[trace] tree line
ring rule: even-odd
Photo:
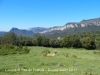
[[[1,37],[0,38],[0,45],[4,45],[9,44],[19,46],[41,46],[46,47],[61,48],[65,47],[67,48],[71,47],[76,48],[84,48],[88,50],[99,49],[100,45],[100,31],[95,31],[97,32],[84,32],[80,34],[68,35],[65,36],[60,39],[55,38],[51,37],[46,37],[45,35],[41,35],[38,33],[33,36],[34,37],[21,36],[23,35],[18,36],[14,33],[13,32],[9,33],[6,34]]]

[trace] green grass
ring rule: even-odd
[[[100,54],[95,54],[94,55],[93,50],[78,49],[74,49],[70,48],[69,49],[65,48],[53,48],[37,47],[29,47],[30,49],[30,53],[26,54],[20,54],[10,55],[0,56],[0,75],[100,75]],[[55,56],[49,57],[48,56],[44,57],[41,53],[43,50],[47,50],[46,49],[50,51],[51,53],[55,51],[56,50],[59,54]],[[49,70],[53,70],[56,69],[56,70],[58,69],[59,71],[48,71],[48,69],[49,67]],[[12,70],[18,70],[16,71],[10,71]],[[68,71],[64,71],[65,70],[63,69],[67,70]],[[96,49],[95,51],[97,51]],[[64,70],[62,71],[60,70]]]

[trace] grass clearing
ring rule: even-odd
[[[0,56],[0,75],[63,75],[61,74],[66,75],[100,75],[100,54],[94,54],[93,50],[78,49],[74,49],[70,48],[69,49],[65,48],[54,48],[38,47],[29,47],[30,49],[30,53],[28,54],[20,54],[10,55]],[[56,55],[51,57],[49,56],[44,57],[41,53],[43,50],[47,50],[46,49],[50,51],[51,53],[56,52],[60,53]],[[95,51],[97,51],[96,49]]]

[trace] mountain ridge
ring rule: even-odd
[[[64,35],[62,36],[72,34],[85,32],[94,31],[100,30],[100,18],[95,18],[93,19],[83,20],[79,22],[69,22],[62,26],[56,26],[48,28],[40,27],[35,27],[27,29],[23,29],[13,28],[8,32],[13,32],[19,36],[19,35],[30,36],[30,37],[34,36],[34,34],[38,33],[43,34],[47,36],[52,36],[57,35],[57,37],[61,35]],[[0,34],[2,34],[3,36],[3,34],[1,31]]]
[[[71,22],[67,23],[63,26],[58,27],[50,29],[46,31],[42,32],[43,33],[50,32],[54,30],[61,30],[62,31],[69,28],[81,27],[94,26],[100,26],[100,18],[97,18],[95,19],[83,20],[79,22]],[[96,21],[95,22],[95,20],[96,20]]]

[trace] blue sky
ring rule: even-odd
[[[20,29],[27,29],[31,27],[47,27],[45,28],[49,27],[58,26],[62,26],[69,22],[78,22],[84,19],[99,18],[100,16],[100,0],[0,0],[0,31],[9,31],[12,27],[16,27]]]

